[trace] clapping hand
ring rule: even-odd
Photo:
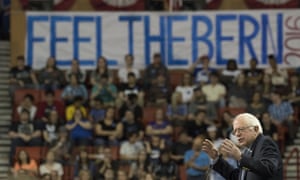
[[[215,160],[218,156],[218,154],[219,154],[217,149],[216,149],[211,141],[207,139],[206,138],[203,142],[202,146],[202,150],[208,154],[211,158]]]
[[[225,139],[221,146],[220,145],[220,150],[225,153],[229,156],[234,158],[236,160],[240,160],[241,158],[241,152],[239,148],[230,140],[229,139]]]

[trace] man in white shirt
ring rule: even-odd
[[[127,136],[128,140],[124,142],[123,142],[120,148],[120,158],[126,165],[126,163],[130,163],[136,161],[138,158],[139,153],[143,150],[144,150],[144,145],[139,141],[137,141],[138,136],[136,132],[131,132],[130,134],[129,132]]]
[[[118,77],[120,81],[120,83],[128,83],[128,73],[132,72],[133,73],[134,73],[136,78],[138,79],[140,78],[140,74],[139,70],[133,67],[134,63],[134,59],[133,55],[128,54],[126,55],[125,56],[125,67],[124,67],[120,69],[119,69],[118,73]]]
[[[225,106],[225,101],[226,89],[224,85],[220,83],[219,82],[219,78],[217,74],[215,73],[211,73],[210,78],[210,83],[203,86],[202,89],[202,90],[206,97],[207,102],[208,116],[211,118],[216,118],[217,114],[217,108],[219,108]]]

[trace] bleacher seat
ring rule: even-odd
[[[62,91],[64,90],[58,89],[54,91],[54,100],[56,101],[63,102],[63,99],[61,97]],[[40,96],[40,101],[45,101],[45,92],[43,91],[41,91]]]
[[[182,166],[179,166],[179,172],[180,180],[187,180],[186,169],[184,165],[180,165]]]
[[[15,158],[17,158],[18,153],[22,150],[25,150],[29,155],[32,159],[37,160],[35,161],[39,164],[45,159],[46,153],[48,148],[44,146],[38,146],[30,147],[24,146],[20,146],[16,148]]]
[[[155,119],[155,115],[157,108],[158,107],[150,106],[146,106],[148,107],[144,107],[143,112],[143,120],[142,120],[145,127],[147,126],[149,122],[153,121]]]
[[[170,82],[172,89],[173,91],[176,87],[176,86],[180,85],[182,83],[183,77],[186,72],[185,70],[171,70],[170,72],[169,70]]]
[[[22,101],[25,95],[27,94],[31,94],[34,98],[34,102],[36,105],[39,101],[40,102],[41,95],[41,91],[36,89],[17,89],[14,94],[14,105],[19,105]]]
[[[62,178],[62,180],[73,180],[74,178],[74,167],[70,165],[66,165],[62,168],[64,169],[64,174]]]

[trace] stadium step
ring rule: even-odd
[[[286,174],[285,179],[288,180],[296,180],[297,178],[297,166],[299,165],[296,163],[300,161],[300,159],[297,159],[296,154],[290,154],[295,150],[293,149],[298,149],[299,153],[300,151],[300,128],[298,128],[297,136],[294,140],[294,144],[292,145],[287,146],[284,155],[285,158],[283,159],[284,165],[288,165],[284,168],[286,168]],[[287,158],[289,158],[288,161],[287,163]]]
[[[0,105],[0,144],[0,180],[4,179],[7,180],[8,178],[8,173],[10,170],[9,161],[8,157],[11,150],[10,145],[11,145],[11,141],[8,135],[9,128],[11,123],[12,107],[11,102],[11,98],[8,91],[9,87],[9,80],[10,52],[10,43],[7,41],[0,41],[0,100],[1,98]]]

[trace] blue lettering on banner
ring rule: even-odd
[[[224,15],[221,14],[216,16],[216,61],[217,61],[216,63],[220,65],[223,65],[227,63],[227,60],[222,58],[222,42],[225,41],[234,41],[234,37],[232,36],[226,36],[222,34],[223,27],[223,23],[227,22],[228,21],[233,21],[237,19],[237,17],[236,15],[232,15],[228,14]]]
[[[31,66],[33,65],[34,46],[34,43],[38,43],[45,42],[45,37],[35,37],[34,34],[34,23],[37,22],[47,22],[49,18],[47,17],[49,16],[28,16],[27,19],[27,59],[27,64]]]
[[[129,48],[128,50],[129,54],[134,54],[134,40],[133,23],[136,21],[140,21],[142,20],[142,16],[120,16],[119,19],[119,21],[128,21],[128,48]]]
[[[57,34],[57,28],[56,28],[58,23],[61,22],[71,22],[71,17],[67,16],[52,16],[50,20],[50,56],[55,57],[56,57],[56,50],[57,52],[56,44],[59,43],[65,43],[69,40],[68,39],[67,37],[58,37]],[[58,61],[62,61],[57,59],[56,59]]]
[[[267,60],[268,54],[274,54],[277,58],[278,64],[283,64],[284,40],[284,18],[283,13],[278,13],[274,16],[264,12],[257,15],[244,13],[236,13],[196,14],[156,14],[146,13],[127,15],[129,14],[112,15],[112,27],[121,27],[120,24],[124,22],[128,31],[122,38],[129,41],[125,47],[114,47],[119,39],[115,38],[112,30],[109,34],[103,34],[103,28],[111,28],[102,23],[107,22],[106,13],[98,15],[99,14],[83,15],[74,13],[70,15],[65,13],[61,14],[48,14],[40,13],[27,15],[27,29],[26,56],[29,65],[33,65],[40,53],[35,50],[39,48],[41,44],[50,50],[49,56],[57,57],[58,52],[61,50],[59,47],[71,41],[73,53],[68,56],[62,57],[70,59],[57,59],[57,64],[61,66],[69,66],[71,62],[70,56],[79,60],[80,65],[92,67],[96,64],[95,60],[101,56],[106,56],[102,49],[110,49],[111,53],[113,48],[119,48],[120,52],[127,52],[134,55],[137,54],[144,56],[144,62],[145,66],[150,64],[154,51],[152,45],[158,45],[162,58],[163,63],[171,67],[187,67],[190,61],[194,61],[200,56],[206,54],[212,59],[216,61],[216,66],[223,66],[228,62],[224,55],[229,56],[228,49],[232,49],[236,51],[237,57],[231,57],[237,59],[238,65],[245,65],[248,57],[257,58],[263,65],[267,64]],[[119,51],[111,57],[107,57],[107,61],[108,65],[116,67],[120,58]],[[91,50],[92,54],[86,59],[82,59],[82,54],[88,55],[81,46],[93,43],[95,47]],[[93,24],[94,29],[90,29],[91,33],[81,33],[80,27],[86,24]],[[63,29],[64,26],[71,26],[70,36],[62,36],[58,31]],[[178,55],[174,50],[180,46],[190,48],[192,50],[182,51],[184,55]],[[42,36],[38,34],[42,31],[37,31],[38,27],[49,27]],[[111,37],[112,43],[103,43],[106,36]],[[137,36],[143,36],[144,42],[135,41]],[[228,31],[228,26],[235,26],[231,29],[237,29],[237,32]],[[183,27],[189,23],[191,29]],[[179,31],[173,27],[182,27]],[[142,31],[142,34],[134,34]]]
[[[159,43],[160,47],[160,51],[161,57],[165,57],[165,33],[164,35],[165,29],[165,16],[159,16],[159,30],[160,30],[158,35],[151,35],[150,32],[150,18],[149,16],[145,16],[144,19],[144,26],[145,42],[145,46],[144,50],[145,54],[145,64],[146,66],[150,64],[151,62],[151,51],[150,44],[154,42],[155,42]],[[164,60],[166,59],[162,58],[163,63],[166,61]]]
[[[239,24],[239,54],[238,63],[240,64],[244,64],[245,62],[245,46],[247,47],[250,54],[251,58],[256,58],[257,60],[257,56],[256,54],[252,43],[259,31],[259,25],[256,19],[251,16],[247,15],[242,15],[238,18],[240,19]],[[253,28],[254,29],[252,33],[248,35],[245,34],[246,26],[246,22],[251,23],[251,24]],[[250,26],[247,26],[247,30],[249,27]]]
[[[192,37],[192,59],[193,63],[198,57],[200,53],[201,55],[201,49],[199,53],[198,48],[198,43],[201,42],[206,44],[208,48],[208,54],[207,54],[209,58],[212,58],[214,53],[214,50],[212,42],[209,39],[213,31],[213,26],[211,20],[206,16],[198,16],[198,15],[192,17],[192,33],[191,31]],[[198,33],[198,22],[201,22],[205,24],[207,29],[205,33],[203,35],[199,36]]]
[[[96,17],[96,36],[95,34],[96,38],[96,58],[98,58],[102,56],[102,18],[100,17]]]
[[[73,56],[74,58],[79,60],[79,63],[84,62],[89,63],[87,64],[93,65],[95,61],[93,60],[85,60],[81,59],[79,53],[80,53],[80,49],[79,47],[80,43],[87,43],[91,42],[91,37],[80,37],[79,30],[79,26],[81,23],[88,22],[94,22],[94,17],[88,16],[75,16],[73,20],[74,21],[73,26],[74,33],[73,34]]]
[[[186,59],[174,59],[173,52],[173,46],[175,43],[176,42],[184,42],[185,40],[185,38],[176,36],[178,37],[173,36],[173,22],[180,21],[185,21],[189,18],[186,16],[179,15],[177,16],[168,16],[167,21],[167,40],[168,52],[167,57],[168,61],[168,65],[188,65],[188,60]]]
[[[282,64],[283,62],[283,36],[284,38],[283,31],[283,17],[282,13],[278,13],[280,14],[277,14],[277,43],[276,43],[278,47],[277,48],[277,54],[276,52],[277,58],[277,62],[278,64]]]

